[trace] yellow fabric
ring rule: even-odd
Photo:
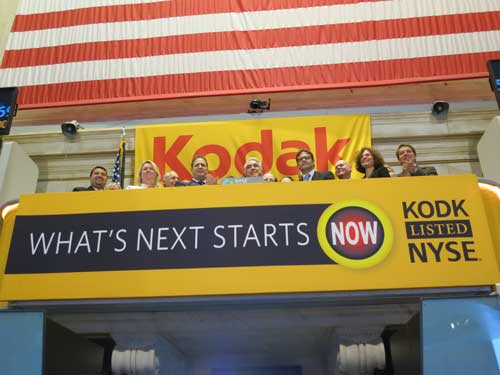
[[[308,183],[287,183],[206,186],[193,188],[176,188],[26,195],[22,197],[18,211],[8,215],[3,225],[0,240],[0,268],[5,270],[15,218],[49,215],[82,214],[165,210],[216,209],[227,207],[257,207],[265,211],[288,205],[302,205],[297,209],[300,218],[308,209],[308,205],[324,205],[323,214],[314,221],[318,234],[314,239],[315,229],[311,228],[311,241],[318,241],[323,252],[338,263],[316,265],[227,267],[26,274],[3,274],[0,285],[0,300],[26,300],[145,297],[340,291],[492,285],[500,280],[487,217],[475,175],[466,175],[339,181],[315,181]],[[328,218],[340,209],[355,206],[364,207],[379,218],[385,232],[384,243],[379,252],[365,263],[337,255],[324,232],[329,229]],[[471,227],[471,235],[450,238],[409,239],[409,234],[417,234],[438,221],[444,231],[462,233],[465,223]],[[203,244],[194,254],[213,251],[213,247]],[[58,259],[72,256],[65,252],[61,252]],[[10,251],[31,251],[25,247],[20,247]],[[253,221],[258,229],[260,217],[254,217]],[[498,235],[498,227],[490,229]],[[176,223],[161,223],[167,227]],[[305,246],[303,252],[313,249]],[[233,251],[246,251],[243,247]],[[129,251],[136,251],[133,245]],[[93,253],[88,256],[100,257]],[[36,232],[36,227],[28,229]]]
[[[143,160],[153,159],[163,173],[169,170],[175,170],[182,180],[190,180],[190,164],[194,155],[206,155],[209,163],[209,172],[219,179],[228,176],[242,176],[245,159],[251,156],[257,156],[263,163],[265,172],[269,171],[279,178],[283,176],[297,176],[298,172],[294,155],[299,149],[308,148],[314,153],[316,160],[316,169],[322,171],[332,170],[336,160],[342,158],[353,164],[358,150],[371,145],[370,119],[369,115],[338,115],[336,116],[323,116],[223,121],[215,122],[159,125],[139,127],[136,130],[135,153],[135,167],[136,171]],[[361,176],[354,172],[353,178]]]

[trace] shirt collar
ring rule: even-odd
[[[308,181],[312,180],[312,178],[314,174],[314,170],[311,171],[307,173],[302,175],[302,179],[305,180],[306,180],[305,177],[306,175],[310,176],[308,180]]]

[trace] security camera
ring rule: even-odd
[[[268,101],[263,101],[258,99],[254,99],[250,101],[249,106],[248,112],[251,113],[263,112],[265,110],[270,110],[271,104],[271,99],[268,99]]]
[[[73,121],[68,121],[61,124],[61,130],[64,136],[69,137],[73,137],[77,135],[79,129],[84,128],[75,120],[71,120]]]

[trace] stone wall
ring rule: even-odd
[[[372,114],[372,134],[373,146],[381,151],[387,163],[399,172],[399,168],[395,155],[396,146],[401,143],[409,143],[416,146],[419,164],[435,166],[440,174],[452,174],[473,173],[481,176],[481,170],[477,154],[477,144],[482,134],[499,111],[492,110],[462,110],[460,111],[450,111],[447,121],[439,122],[434,119],[429,112],[391,113]],[[87,186],[89,170],[95,165],[104,165],[111,173],[118,147],[121,132],[121,128],[95,129],[88,128],[81,130],[75,139],[65,138],[60,131],[12,135],[4,139],[19,143],[38,165],[40,171],[37,192],[70,191],[74,186]],[[135,128],[127,128],[126,184],[131,182],[133,173]]]

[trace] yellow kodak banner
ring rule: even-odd
[[[136,128],[135,159],[135,168],[136,172],[143,160],[154,160],[163,175],[164,171],[173,170],[177,172],[181,180],[191,180],[190,163],[194,155],[205,155],[209,162],[209,173],[218,178],[230,176],[238,177],[243,174],[245,160],[250,156],[255,156],[262,160],[264,172],[272,172],[276,177],[298,175],[295,157],[297,151],[304,148],[309,149],[315,154],[317,171],[329,171],[338,159],[344,159],[353,163],[358,149],[371,146],[370,119],[369,115],[342,115],[338,116],[325,116],[225,121],[214,122],[148,126]]]
[[[454,287],[493,285],[499,281],[496,257],[476,177],[470,175],[349,180],[206,186],[93,192],[23,195],[18,211],[7,216],[0,238],[0,266],[3,273],[0,283],[0,301],[29,300],[188,296],[265,293],[284,293]]]

